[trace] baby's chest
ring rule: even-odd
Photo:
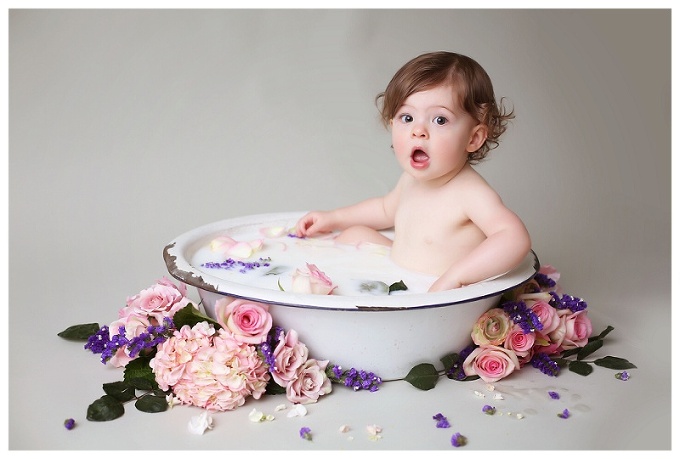
[[[429,236],[437,238],[445,234],[450,234],[467,226],[471,222],[460,205],[452,200],[427,198],[421,198],[415,196],[401,199],[395,215],[395,226],[398,231],[406,231],[415,235]]]

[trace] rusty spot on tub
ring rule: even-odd
[[[365,306],[355,305],[356,308],[361,311],[396,311],[401,310],[408,309],[410,308],[404,307],[392,307],[370,306]]]
[[[170,274],[177,279],[185,283],[193,286],[199,289],[215,293],[221,293],[213,285],[204,281],[201,276],[198,276],[193,273],[178,268],[176,262],[177,257],[169,253],[169,250],[175,246],[175,242],[172,242],[165,247],[163,251],[163,255],[166,266]]]

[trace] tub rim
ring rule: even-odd
[[[355,312],[379,312],[429,309],[468,303],[503,294],[530,280],[539,270],[540,264],[536,254],[532,249],[517,267],[502,275],[476,284],[442,292],[389,295],[326,295],[300,294],[241,284],[210,275],[191,265],[184,253],[200,239],[205,239],[212,234],[216,236],[228,229],[240,225],[251,225],[292,220],[301,217],[306,212],[281,212],[277,213],[256,214],[220,220],[197,227],[178,236],[164,247],[163,256],[168,272],[177,280],[201,290],[226,296],[268,304],[300,308]]]

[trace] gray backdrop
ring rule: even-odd
[[[380,125],[374,99],[402,63],[423,52],[444,49],[470,55],[484,66],[494,82],[497,96],[506,96],[518,115],[497,149],[477,168],[526,224],[541,262],[555,265],[562,273],[565,290],[589,300],[597,328],[613,322],[632,359],[659,359],[654,369],[664,389],[669,389],[671,229],[671,15],[669,10],[324,10],[100,10],[10,10],[9,15],[9,393],[32,389],[25,380],[26,357],[19,350],[44,351],[25,330],[38,326],[48,342],[64,327],[80,322],[112,320],[125,298],[166,274],[161,252],[167,242],[192,228],[221,219],[258,213],[331,208],[387,192],[401,173],[391,154],[389,133]],[[9,424],[14,447],[28,447],[20,426]],[[26,410],[20,397],[11,397],[10,418]]]

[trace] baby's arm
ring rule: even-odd
[[[433,283],[429,290],[430,292],[452,289],[478,282],[506,272],[516,267],[524,258],[531,248],[531,242],[529,234],[525,226],[519,217],[505,206],[498,195],[491,188],[485,189],[470,193],[466,202],[467,213],[472,222],[484,232],[487,238],[464,258],[450,267],[442,276]]]
[[[397,201],[400,188],[399,182],[394,189],[384,196],[367,199],[356,204],[329,211],[312,211],[303,216],[296,224],[296,236],[301,237],[308,237],[320,233],[344,230],[353,226],[366,226],[377,230],[381,230],[393,227]]]

